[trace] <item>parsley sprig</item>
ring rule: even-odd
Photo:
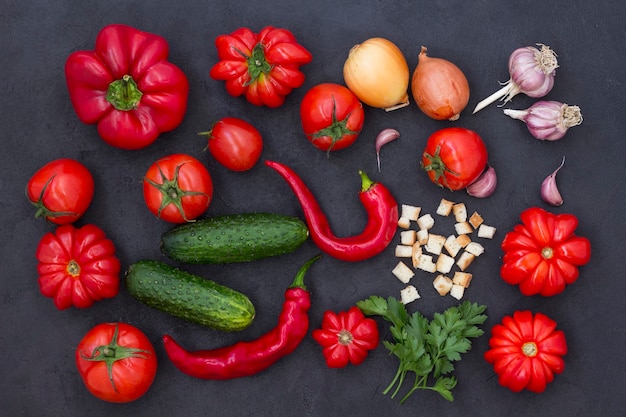
[[[454,371],[454,362],[459,361],[462,353],[468,352],[471,348],[471,338],[478,338],[485,332],[477,326],[485,322],[487,317],[484,313],[486,306],[466,301],[457,306],[450,307],[442,313],[435,313],[430,321],[418,311],[409,315],[405,305],[394,297],[384,298],[376,295],[356,303],[365,315],[378,316],[391,323],[389,330],[395,342],[383,341],[384,346],[399,359],[400,363],[395,376],[383,394],[391,393],[392,399],[398,394],[407,376],[411,372],[415,374],[414,384],[399,402],[403,404],[416,389],[434,390],[448,401],[453,401],[452,389],[458,384],[456,378],[450,374]],[[434,380],[434,384],[428,384]]]

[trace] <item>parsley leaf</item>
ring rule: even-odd
[[[400,361],[395,377],[382,393],[387,394],[391,392],[392,399],[398,394],[409,372],[415,375],[414,384],[399,402],[403,404],[416,389],[426,389],[435,391],[448,401],[453,401],[452,390],[458,382],[454,376],[444,376],[454,372],[454,362],[461,360],[461,354],[466,353],[471,349],[471,339],[482,336],[485,332],[478,327],[486,321],[486,306],[466,301],[457,306],[450,307],[442,312],[435,313],[430,321],[418,311],[409,314],[404,304],[394,297],[383,298],[377,295],[356,303],[365,315],[378,316],[390,323],[389,331],[394,341],[383,341],[383,345]],[[435,384],[429,385],[433,379]]]

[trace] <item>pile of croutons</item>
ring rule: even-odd
[[[476,211],[469,217],[465,204],[442,199],[435,213],[440,216],[455,216],[454,233],[447,235],[432,233],[436,218],[429,214],[422,214],[421,207],[402,203],[398,226],[402,229],[400,233],[400,242],[395,249],[395,257],[402,258],[391,271],[406,287],[401,290],[401,302],[407,304],[420,298],[419,292],[410,282],[415,275],[415,270],[422,270],[436,275],[432,285],[441,296],[450,295],[460,301],[471,282],[473,276],[467,270],[471,263],[485,251],[483,245],[471,239],[475,231],[478,238],[493,239],[497,228],[485,224],[481,215]],[[459,269],[450,277],[455,266]]]

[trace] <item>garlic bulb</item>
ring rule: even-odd
[[[538,101],[526,110],[517,110],[505,109],[503,113],[515,119],[524,121],[532,135],[539,140],[545,140],[552,141],[561,139],[565,134],[569,128],[581,124],[583,120],[581,111],[578,106],[572,106],[556,101]]]

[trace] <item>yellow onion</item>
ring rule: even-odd
[[[468,81],[463,72],[453,63],[445,59],[429,57],[426,53],[427,48],[422,46],[418,59],[418,63],[413,73],[411,87],[413,97],[421,111],[428,116],[436,120],[457,120],[468,103],[470,94]]]
[[[408,89],[409,81],[409,70],[407,62],[401,50],[392,42],[383,38],[371,38],[352,47],[344,64],[343,73],[346,85],[362,102],[372,107],[384,109],[388,111],[409,105]]]

